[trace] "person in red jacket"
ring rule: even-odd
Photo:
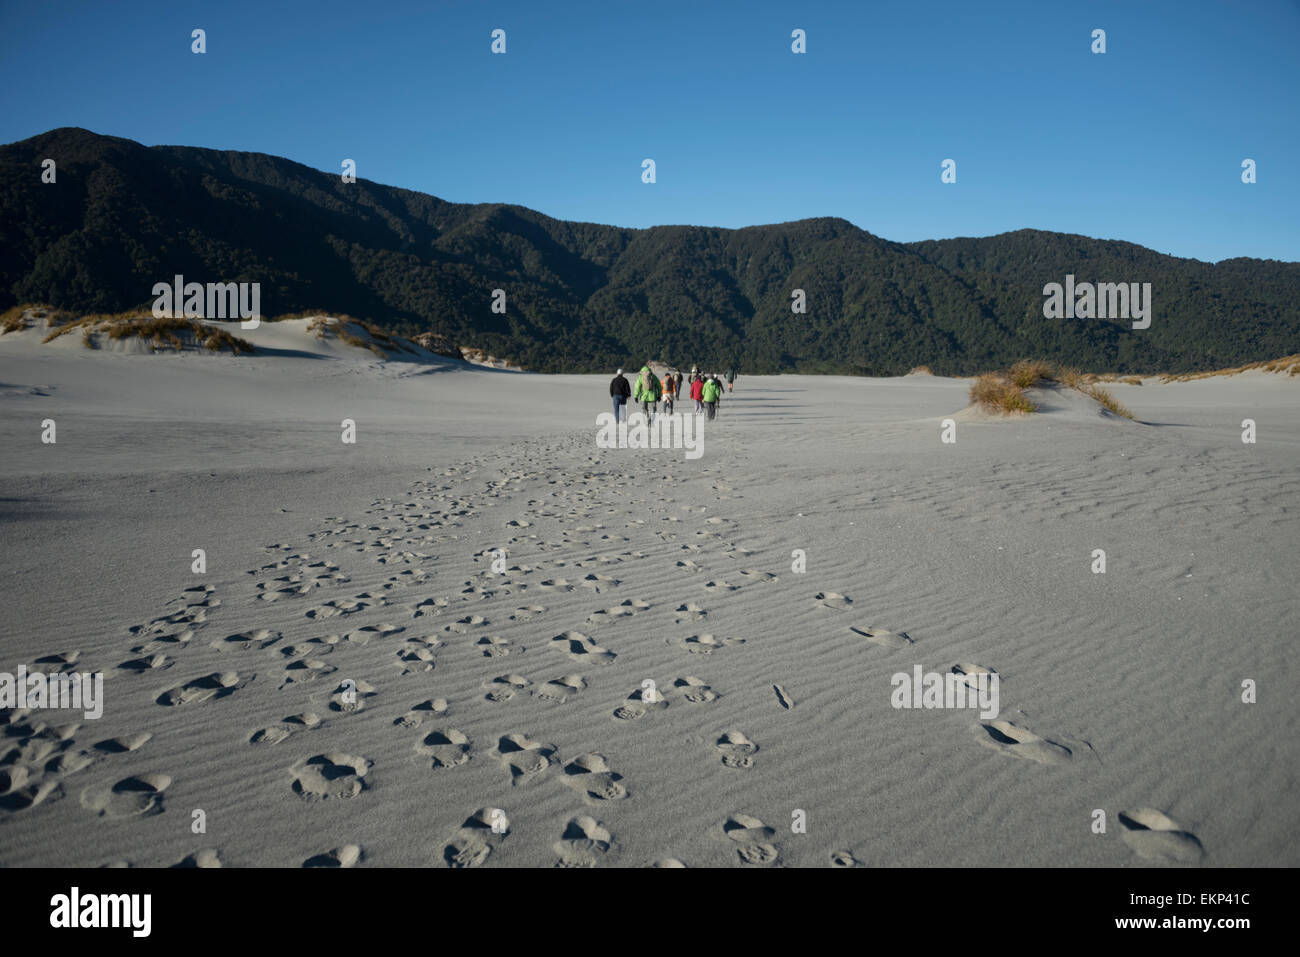
[[[692,377],[690,389],[690,394],[695,403],[695,412],[699,413],[703,411],[703,379],[698,374]]]

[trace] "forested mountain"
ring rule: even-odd
[[[749,373],[789,371],[894,374],[925,363],[938,373],[971,373],[1033,355],[1101,372],[1192,371],[1300,352],[1300,264],[1244,259],[1212,264],[1170,257],[1133,244],[1028,230],[984,238],[895,244],[835,218],[736,229],[666,226],[640,230],[560,221],[519,206],[449,203],[424,194],[321,172],[279,157],[185,147],[152,147],[79,129],[58,129],[0,149],[0,308],[27,301],[85,311],[112,312],[149,304],[153,284],[182,273],[189,282],[259,281],[264,315],[313,309],[353,315],[400,334],[432,331],[539,371],[599,371],[652,358],[713,366],[734,365]],[[1154,307],[1151,328],[1135,332],[1127,321],[1043,318],[1043,286],[1070,274],[1080,282],[1151,282]],[[57,182],[42,183],[40,163],[48,157],[57,163]],[[506,314],[491,312],[492,289],[506,290]],[[793,289],[806,291],[807,314],[791,313]]]

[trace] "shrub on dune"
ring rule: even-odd
[[[1035,407],[1025,394],[1023,388],[1006,376],[996,373],[987,373],[979,376],[970,388],[970,401],[983,410],[999,414],[1029,413],[1035,411]]]

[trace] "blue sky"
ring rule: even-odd
[[[514,202],[560,218],[633,226],[681,223],[732,227],[837,215],[893,241],[982,235],[1029,227],[1133,241],[1166,253],[1208,260],[1245,256],[1300,261],[1300,2],[1141,2],[814,2],[625,2],[242,2],[0,2],[0,141],[11,142],[59,126],[79,126],[140,141],[266,152],[337,173],[344,157],[357,160],[359,177],[465,202]],[[490,54],[491,30],[507,30],[507,54]],[[193,28],[207,30],[207,54],[189,52]],[[1258,163],[1258,183],[1241,183],[1241,161]],[[807,54],[790,52],[795,27],[807,31]],[[941,162],[956,160],[957,183],[940,183]],[[1090,52],[1094,28],[1106,30],[1107,53]],[[641,162],[656,160],[657,183],[641,183]]]

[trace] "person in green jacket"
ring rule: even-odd
[[[716,377],[711,376],[704,381],[702,393],[702,400],[705,404],[708,420],[714,419],[722,389],[721,384]]]
[[[646,364],[640,371],[634,387],[634,402],[641,403],[648,420],[652,422],[661,394],[661,384],[659,380]]]

